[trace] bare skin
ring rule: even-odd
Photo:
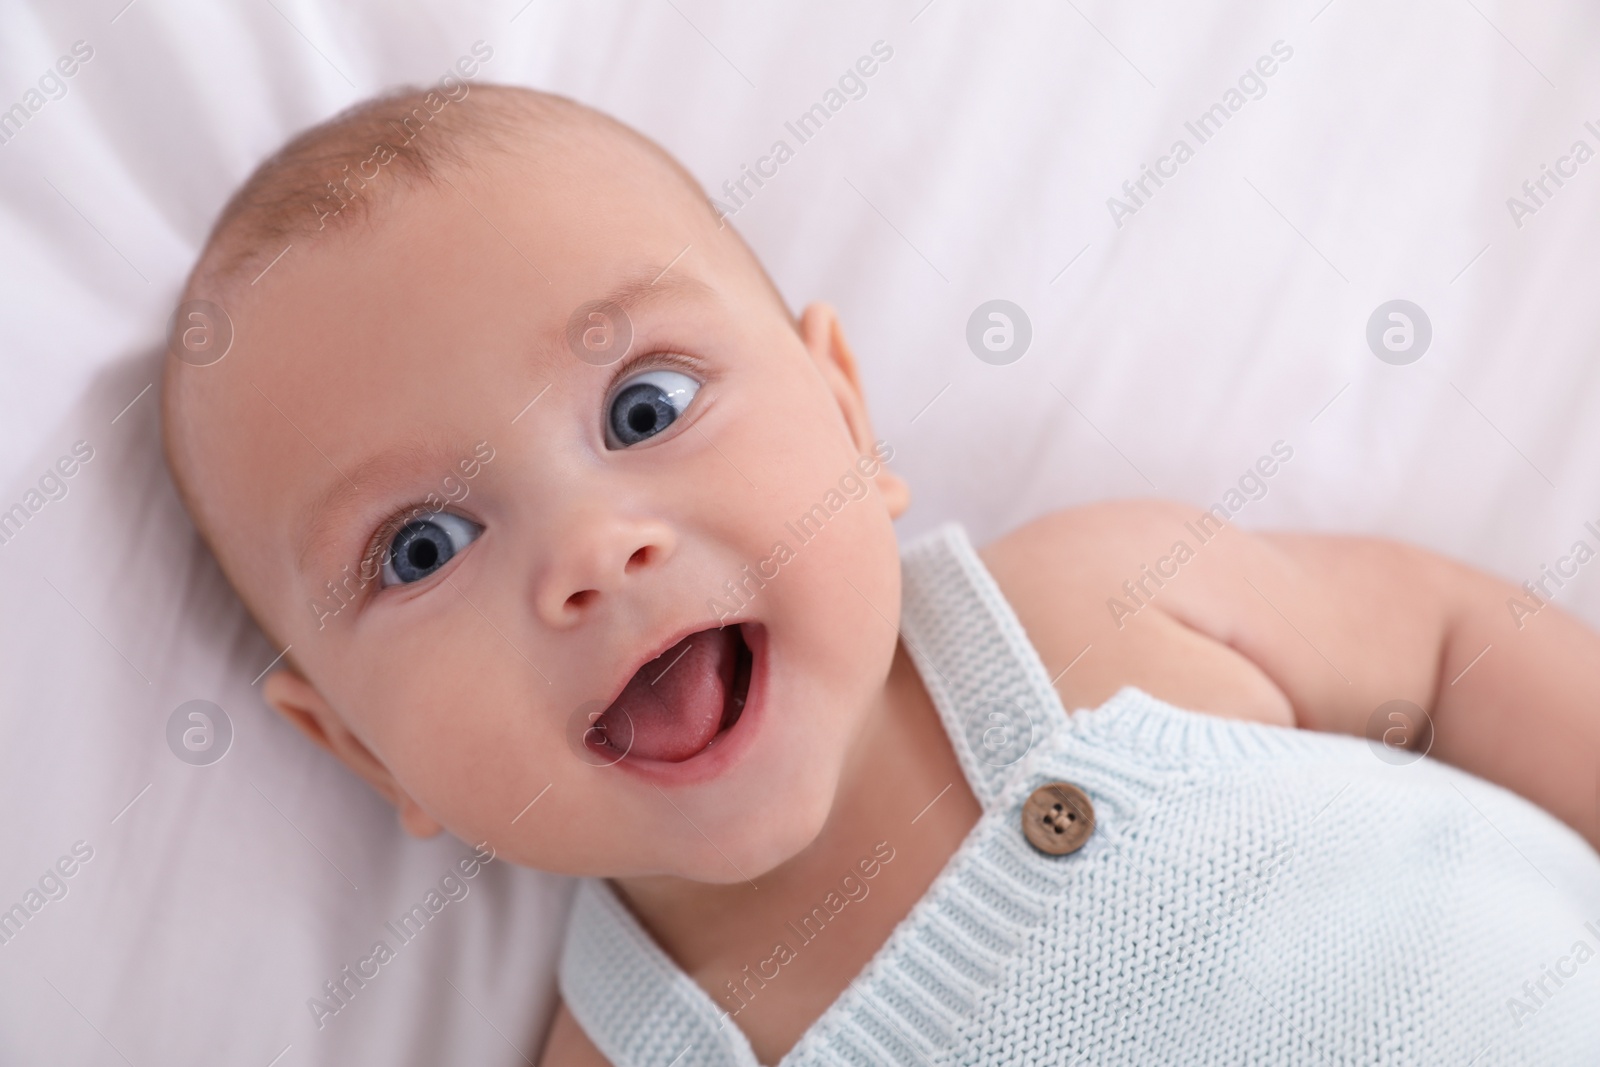
[[[756,999],[737,1019],[763,1062],[775,1063],[859,971],[960,845],[979,814],[926,694],[896,638],[901,590],[893,522],[910,505],[907,485],[883,465],[733,621],[765,630],[767,690],[718,748],[654,771],[586,764],[567,744],[570,724],[589,702],[611,700],[635,670],[681,634],[716,625],[706,601],[873,450],[875,438],[851,351],[832,309],[816,304],[791,321],[716,221],[653,160],[619,143],[523,169],[511,158],[402,197],[371,226],[305,241],[231,306],[236,348],[214,367],[167,366],[172,460],[231,580],[292,657],[263,684],[269,703],[393,802],[411,834],[450,832],[524,866],[608,878],[662,945],[711,994],[768,950],[781,919],[808,907],[882,840],[897,854],[827,943],[785,967],[782,989]],[[1224,532],[1119,627],[1105,601],[1173,543],[1191,509],[1155,501],[1081,507],[1030,523],[982,553],[1053,675],[1067,708],[1096,705],[1129,683],[1182,707],[1278,725],[1360,734],[1377,704],[1405,697],[1432,711],[1434,755],[1525,795],[1597,842],[1592,806],[1600,738],[1600,639],[1553,606],[1516,630],[1504,608],[1512,587],[1417,549],[1366,539]],[[659,439],[614,449],[600,431],[625,368],[590,365],[568,351],[565,328],[575,308],[606,294],[627,298],[641,357],[688,356],[700,391]],[[359,564],[388,519],[423,501],[450,476],[471,486],[445,508],[474,532],[439,569],[416,581],[371,580],[329,609],[328,584]],[[552,1028],[545,1063],[601,1063],[564,1009]]]

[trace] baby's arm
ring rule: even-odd
[[[1217,535],[1160,594],[1156,605],[1180,622],[1226,643],[1252,660],[1287,695],[1301,727],[1363,735],[1375,708],[1392,699],[1407,699],[1427,710],[1434,723],[1431,755],[1510,789],[1549,810],[1600,848],[1600,636],[1549,602],[1533,615],[1513,614],[1508,599],[1535,604],[1513,585],[1415,546],[1384,539],[1280,533],[1249,533],[1236,529]]]

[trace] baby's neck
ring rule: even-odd
[[[617,888],[664,949],[723,1007],[749,1038],[761,1063],[775,1063],[856,975],[921,896],[978,819],[980,811],[923,683],[902,644],[898,645],[887,681],[845,766],[832,813],[817,839],[798,855],[750,884],[714,885],[664,878],[618,880]]]

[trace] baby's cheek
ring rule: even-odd
[[[470,642],[448,654],[394,655],[385,685],[374,694],[373,710],[388,723],[384,729],[394,765],[390,767],[406,790],[427,810],[462,838],[504,833],[513,816],[555,773],[552,738],[545,736],[550,716],[536,713],[536,701],[545,685],[503,641],[496,648],[485,642]]]
[[[382,694],[393,715],[394,769],[406,791],[449,831],[468,844],[489,843],[504,861],[571,874],[605,873],[619,868],[615,834],[598,832],[627,812],[627,786],[619,769],[586,764],[567,742],[565,725],[582,710],[559,707],[548,691],[553,689],[496,636],[494,643],[461,649],[448,659],[449,669],[415,668],[396,672],[396,681]]]

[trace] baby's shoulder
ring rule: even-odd
[[[1192,509],[1173,501],[1153,498],[1130,498],[1094,502],[1049,512],[1018,527],[985,545],[978,553],[989,567],[1020,563],[1028,567],[1058,570],[1062,577],[1090,573],[1114,563],[1146,560],[1151,549],[1163,551],[1170,545],[1174,531],[1192,518]]]
[[[978,553],[1035,646],[1066,708],[1098,706],[1124,685],[1135,685],[1177,707],[1286,726],[1295,725],[1290,700],[1259,666],[1225,642],[1187,626],[1161,608],[1163,580],[1150,572],[1165,567],[1169,583],[1180,565],[1171,559],[1175,542],[1196,540],[1188,525],[1195,520],[1194,509],[1172,501],[1140,498],[1091,503],[1046,514],[985,545]]]
[[[1149,561],[1169,552],[1178,536],[1193,538],[1188,529],[1195,519],[1195,509],[1174,501],[1152,498],[1130,498],[1094,502],[1050,512],[1019,526],[980,548],[977,552],[998,582],[1024,575],[1031,581],[1056,587],[1093,587],[1104,596],[1106,583],[1111,581],[1113,589],[1126,579],[1135,578]]]
[[[1190,517],[1187,509],[1171,501],[1138,498],[1096,502],[1055,511],[1027,522],[978,549],[979,556],[1037,646],[1081,638],[1069,654],[1073,655],[1109,626],[1118,632],[1129,630],[1129,620],[1111,618],[1105,602],[1122,594],[1121,583],[1140,578],[1143,566],[1170,548],[1175,531]]]
[[[609,1063],[576,1021],[563,1001],[558,1001],[540,1060],[541,1067],[610,1067]]]

